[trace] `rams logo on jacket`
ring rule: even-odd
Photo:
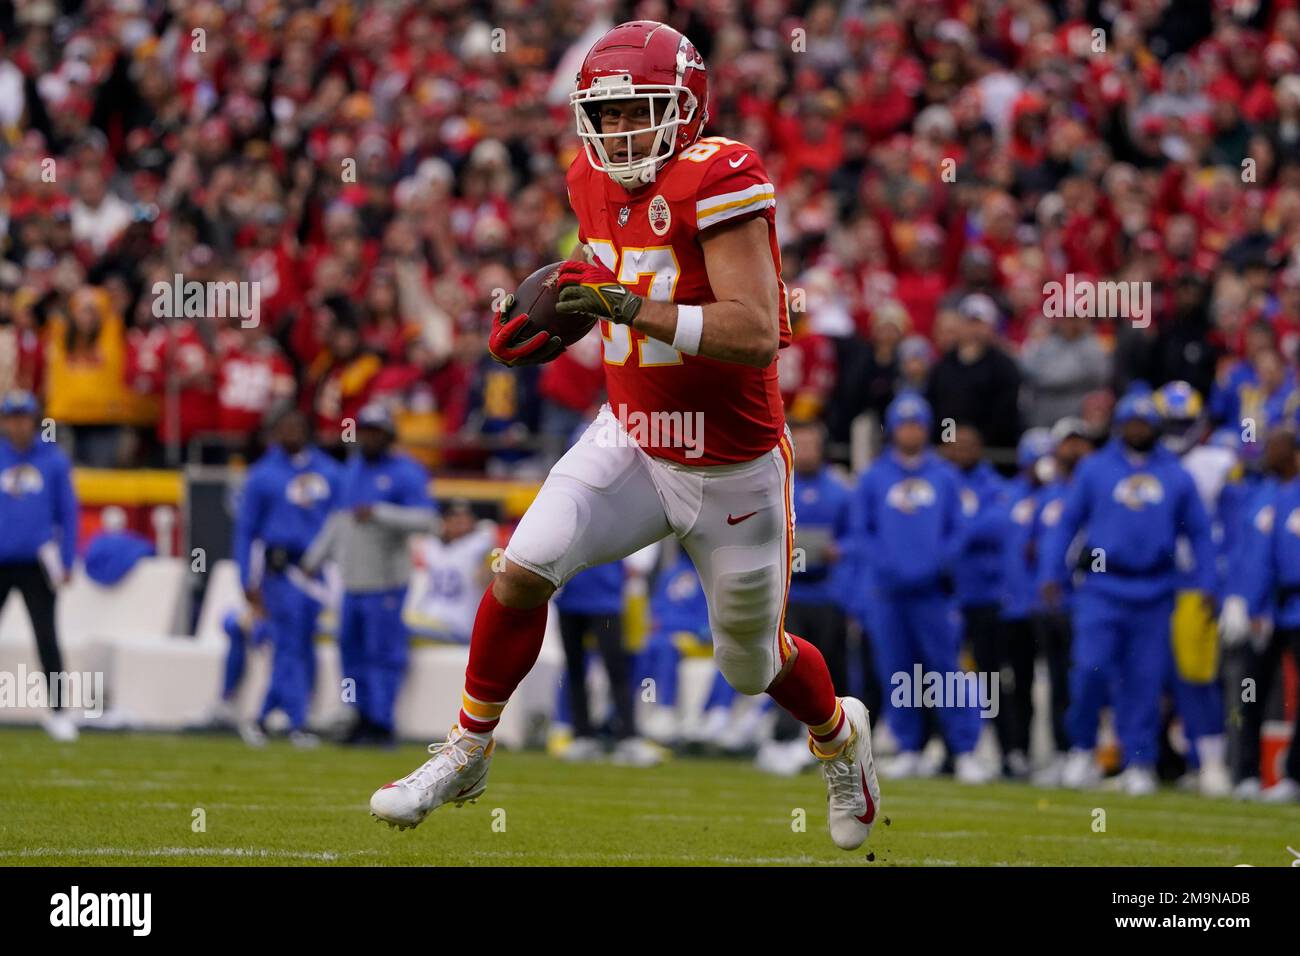
[[[288,484],[286,488],[286,499],[292,504],[306,508],[312,507],[317,503],[329,497],[330,491],[328,482],[321,474],[314,472],[305,472],[295,476]]]
[[[29,464],[21,464],[0,472],[0,491],[12,496],[17,496],[27,494],[36,494],[42,491],[44,485],[42,475],[37,468]]]
[[[1285,526],[1287,531],[1295,536],[1300,537],[1300,508],[1295,508],[1288,515]]]
[[[909,514],[935,504],[937,497],[934,487],[924,478],[908,478],[894,484],[887,493],[886,502],[889,506],[901,512]]]
[[[1274,507],[1270,504],[1259,509],[1254,519],[1254,525],[1258,532],[1265,535],[1271,534],[1274,521]]]
[[[1033,498],[1023,498],[1016,502],[1011,512],[1011,520],[1016,524],[1022,526],[1027,526],[1032,522],[1034,515],[1036,503]]]
[[[1064,499],[1057,498],[1044,505],[1040,519],[1045,526],[1050,527],[1054,527],[1059,521],[1064,508]]]
[[[1155,476],[1143,472],[1127,477],[1116,485],[1113,494],[1114,500],[1135,511],[1139,511],[1150,505],[1157,504],[1163,500],[1164,494],[1163,487]]]
[[[963,513],[966,517],[973,517],[979,512],[979,498],[977,494],[974,490],[967,488],[963,488],[960,492],[960,500]]]

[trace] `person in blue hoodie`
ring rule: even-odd
[[[65,453],[53,442],[38,435],[40,412],[35,396],[25,391],[7,393],[0,404],[4,435],[0,438],[0,565],[0,610],[13,589],[20,591],[31,620],[41,666],[47,679],[63,670],[55,623],[56,589],[69,581],[76,554],[78,526],[78,505],[71,479],[71,465]],[[53,739],[67,743],[77,739],[78,728],[57,697],[57,682],[50,681],[50,712],[44,727]]]
[[[984,457],[983,439],[977,428],[963,423],[955,428],[952,441],[944,444],[945,457],[956,467],[964,527],[963,547],[955,562],[953,575],[956,600],[962,616],[964,638],[978,671],[999,680],[1003,665],[1009,663],[1004,631],[1001,626],[1001,607],[1005,544],[1008,533],[1006,502],[1008,491],[1004,480]],[[1012,727],[1013,708],[1000,706],[994,723],[1003,755],[1009,754],[1014,746]]]
[[[999,556],[1002,563],[999,601],[1003,659],[1009,669],[1013,683],[1009,700],[1002,706],[999,719],[1005,715],[1006,728],[1000,740],[1003,751],[1004,773],[1021,779],[1029,773],[1028,759],[1033,708],[1032,695],[1036,646],[1033,616],[1038,607],[1033,541],[1041,491],[1050,474],[1051,434],[1047,428],[1032,428],[1023,433],[1017,448],[1018,474],[1005,484],[1001,503],[1004,534]]]
[[[795,420],[790,423],[794,452],[793,494],[798,520],[795,556],[786,609],[785,629],[809,641],[820,650],[827,663],[837,695],[850,696],[847,675],[847,627],[839,570],[845,542],[849,533],[852,491],[824,462],[825,428],[819,420]]]
[[[1049,680],[1051,722],[1054,752],[1050,760],[1033,775],[1036,786],[1060,787],[1070,748],[1070,739],[1066,717],[1069,701],[1071,647],[1073,642],[1071,617],[1074,583],[1072,574],[1063,580],[1060,599],[1054,607],[1047,607],[1038,596],[1039,573],[1049,537],[1059,524],[1066,500],[1080,463],[1096,450],[1091,431],[1081,419],[1069,417],[1058,421],[1051,430],[1052,456],[1044,466],[1045,482],[1037,494],[1038,507],[1031,534],[1031,587],[1034,592],[1033,626],[1039,650],[1046,662]],[[1077,536],[1067,551],[1067,565],[1077,554]]]
[[[616,744],[615,757],[633,754],[637,735],[630,666],[624,643],[623,617],[625,573],[622,560],[586,568],[571,579],[554,596],[559,615],[559,627],[566,658],[565,691],[574,740],[564,755],[569,760],[589,759],[603,753],[603,747],[596,738],[596,730],[590,717],[586,681],[588,635],[593,637],[606,670],[614,716],[609,729]]]
[[[337,561],[344,592],[340,608],[339,646],[342,671],[356,708],[356,720],[343,742],[358,745],[393,746],[396,740],[395,709],[409,660],[409,632],[402,615],[411,573],[409,538],[414,534],[431,534],[436,530],[439,514],[429,494],[428,475],[423,466],[407,454],[395,448],[396,428],[390,408],[375,401],[358,411],[355,423],[355,449],[343,469],[333,509],[299,565],[310,576],[329,559]]]
[[[649,603],[650,633],[636,664],[639,686],[647,679],[653,681],[654,707],[647,720],[647,732],[655,741],[674,744],[678,736],[676,717],[679,666],[683,655],[690,652],[711,653],[711,637],[706,596],[693,562],[685,550],[680,550],[671,564],[657,574]],[[730,706],[731,700],[709,701],[721,706]]]
[[[1269,435],[1262,458],[1269,477],[1264,480],[1248,511],[1238,548],[1230,560],[1229,583],[1219,624],[1225,647],[1243,650],[1247,661],[1242,677],[1253,679],[1253,692],[1240,706],[1242,729],[1238,756],[1236,796],[1246,799],[1259,798],[1269,802],[1293,802],[1300,799],[1300,715],[1298,711],[1282,780],[1261,791],[1260,778],[1260,737],[1265,709],[1280,672],[1282,653],[1289,647],[1295,660],[1300,662],[1300,462],[1297,458],[1297,441],[1294,431],[1278,428]]]
[[[1040,575],[1041,593],[1047,607],[1059,606],[1065,581],[1071,571],[1065,556],[1078,530],[1086,531],[1079,564],[1088,571],[1075,596],[1069,722],[1072,748],[1062,779],[1067,786],[1084,787],[1098,783],[1099,771],[1094,756],[1100,710],[1108,700],[1114,706],[1117,732],[1127,764],[1122,785],[1131,796],[1155,793],[1161,694],[1172,665],[1170,629],[1175,593],[1185,581],[1174,556],[1179,537],[1187,538],[1193,558],[1192,579],[1203,600],[1211,603],[1216,590],[1215,556],[1208,518],[1192,478],[1172,453],[1157,444],[1162,418],[1150,393],[1133,391],[1121,398],[1113,416],[1116,437],[1080,466],[1057,526],[1047,539]]]
[[[308,580],[296,566],[326,521],[338,491],[341,469],[336,460],[311,445],[308,419],[295,408],[282,412],[272,425],[272,445],[249,472],[240,497],[234,530],[233,551],[247,602],[254,613],[269,620],[273,652],[272,674],[258,722],[260,726],[270,712],[279,709],[289,720],[289,739],[297,745],[310,746],[316,739],[304,730],[316,673],[315,636],[321,601],[307,590]]]
[[[932,416],[928,402],[916,393],[904,392],[886,410],[885,431],[889,447],[863,475],[854,494],[853,530],[871,573],[874,653],[884,692],[889,725],[901,748],[889,770],[894,777],[911,776],[929,772],[920,754],[925,743],[923,714],[916,702],[928,700],[915,684],[919,668],[955,689],[961,633],[958,612],[952,599],[954,565],[964,546],[960,493],[955,470],[928,447]],[[960,782],[986,783],[992,776],[973,755],[979,735],[978,701],[955,698],[939,701],[938,718]]]

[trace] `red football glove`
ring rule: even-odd
[[[644,302],[643,297],[631,292],[618,282],[613,272],[602,264],[591,264],[571,260],[565,262],[558,271],[557,283],[560,290],[556,310],[566,314],[584,314],[621,324],[630,325]]]
[[[494,322],[488,345],[489,352],[496,361],[509,367],[516,367],[548,363],[566,349],[563,342],[548,332],[540,331],[522,341],[514,341],[528,320],[528,313],[521,313],[507,320],[505,316],[514,303],[514,296],[510,293],[504,301],[502,309]]]

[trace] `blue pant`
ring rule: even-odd
[[[340,616],[339,644],[343,677],[354,681],[356,705],[362,717],[378,727],[390,731],[394,728],[394,708],[409,658],[408,633],[402,618],[406,587],[384,591],[344,594]]]
[[[651,634],[636,663],[636,687],[638,694],[643,680],[649,677],[654,683],[656,704],[673,708],[677,703],[678,684],[678,674],[681,652],[672,639],[672,633],[658,629]]]
[[[270,627],[274,653],[270,682],[260,715],[263,719],[274,709],[280,709],[288,716],[291,729],[297,730],[305,726],[316,673],[316,661],[314,641],[320,604],[294,584],[284,574],[268,574],[262,585],[263,601]]]
[[[229,700],[233,699],[242,680],[246,665],[247,650],[245,645],[246,637],[241,631],[234,634],[228,634],[229,642],[223,673],[222,700]]]
[[[912,679],[914,665],[919,662],[926,671],[946,675],[959,672],[958,661],[961,631],[953,601],[938,590],[912,594],[877,593],[872,612],[873,657],[884,694],[887,721],[902,751],[919,751],[925,744],[924,720],[920,708],[913,706],[913,695],[905,693],[902,707],[895,701],[896,673]],[[946,701],[936,710],[949,751],[956,756],[975,749],[980,732],[977,702],[967,700],[964,706],[955,706],[955,701]]]
[[[1176,666],[1173,662],[1171,648],[1171,659],[1167,666],[1171,679],[1175,708],[1183,723],[1183,730],[1190,744],[1187,756],[1188,765],[1194,770],[1201,766],[1196,742],[1202,738],[1222,735],[1224,730],[1222,690],[1217,680],[1202,684],[1188,682],[1177,675]]]
[[[1070,704],[1066,719],[1072,747],[1092,749],[1096,744],[1100,711],[1108,701],[1113,704],[1117,734],[1128,764],[1152,766],[1157,759],[1160,724],[1160,700],[1172,665],[1170,623],[1174,602],[1172,595],[1145,602],[1124,601],[1099,595],[1085,588],[1076,594],[1074,609]]]

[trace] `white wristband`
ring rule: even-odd
[[[677,351],[690,355],[698,355],[703,327],[703,310],[701,306],[695,305],[677,305],[677,322],[672,345]]]

